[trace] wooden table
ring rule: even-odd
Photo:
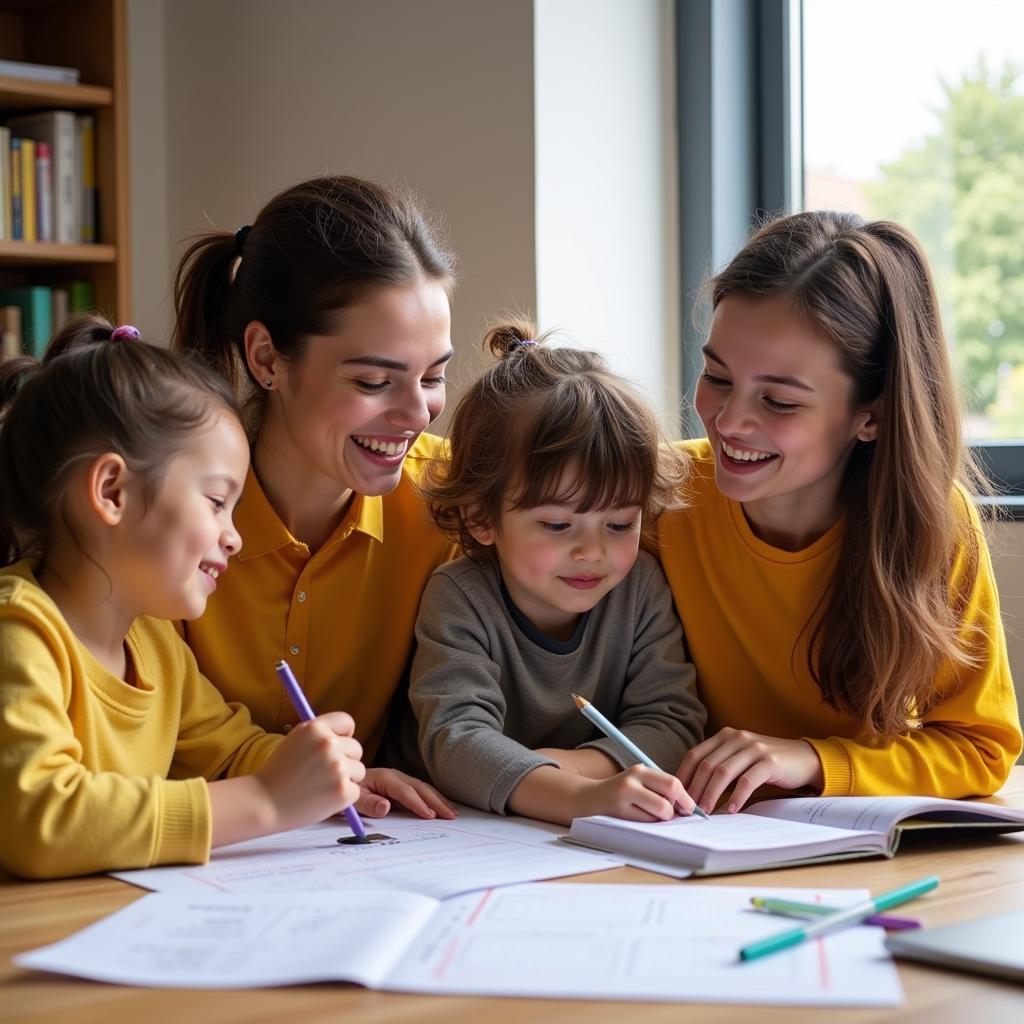
[[[565,1001],[391,995],[335,984],[246,991],[153,990],[98,984],[25,971],[10,964],[13,954],[60,939],[142,896],[142,891],[106,876],[53,882],[23,882],[0,873],[0,1021],[77,1023],[135,1021],[150,1023],[286,1022],[293,1024],[372,1021],[376,1024],[459,1024],[484,1020],[487,1024],[555,1020],[580,1024],[735,1022],[757,1019],[758,1024],[826,1021],[830,1024],[889,1021],[964,1024],[1024,1021],[1024,988],[1008,982],[907,964],[898,966],[907,997],[903,1007],[888,1009],[839,1009]],[[912,909],[928,925],[947,923],[1024,907],[1024,833],[974,842],[916,839],[893,860],[875,859],[680,882],[628,867],[574,878],[589,882],[634,882],[696,885],[729,883],[821,887],[869,887],[875,891],[890,889],[929,873],[940,874],[942,886]],[[995,801],[1024,808],[1024,766],[1018,766]]]

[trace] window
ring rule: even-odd
[[[1024,335],[1024,4],[1014,0],[862,0],[855,4],[802,0],[803,206],[807,209],[831,207],[852,210],[869,219],[887,218],[908,226],[920,240],[931,263],[967,414],[965,428],[968,439],[978,445],[993,472],[1024,494]]]
[[[1014,514],[1024,515],[1024,2],[1017,0],[774,0],[676,0],[680,158],[681,285],[687,312],[704,278],[737,251],[760,212],[829,207],[852,210],[868,218],[886,217],[907,225],[921,241],[932,266],[967,412],[966,432]],[[692,392],[701,337],[684,317],[684,393]]]

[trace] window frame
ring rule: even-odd
[[[703,433],[692,403],[703,340],[700,295],[703,282],[741,247],[751,228],[762,215],[803,208],[803,0],[676,0],[676,50],[679,148],[680,284],[683,306],[681,381],[683,432],[690,437]],[[992,481],[999,510],[1011,518],[1024,520],[1024,438],[967,442]]]

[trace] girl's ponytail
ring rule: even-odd
[[[535,327],[525,318],[516,318],[492,325],[485,336],[482,347],[497,359],[504,359],[513,352],[525,346],[529,346],[537,343]]]

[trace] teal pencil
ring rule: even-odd
[[[654,761],[625,735],[588,701],[573,692],[572,699],[582,713],[586,717],[604,734],[619,744],[622,748],[647,767],[659,771],[663,770]],[[706,819],[710,816],[701,808],[695,805],[692,813]]]
[[[910,901],[937,887],[940,881],[937,876],[932,875],[858,904],[843,909],[805,925],[750,944],[740,949],[739,956],[741,960],[748,961],[800,944],[807,940],[843,927],[860,923],[864,919],[889,908]]]

